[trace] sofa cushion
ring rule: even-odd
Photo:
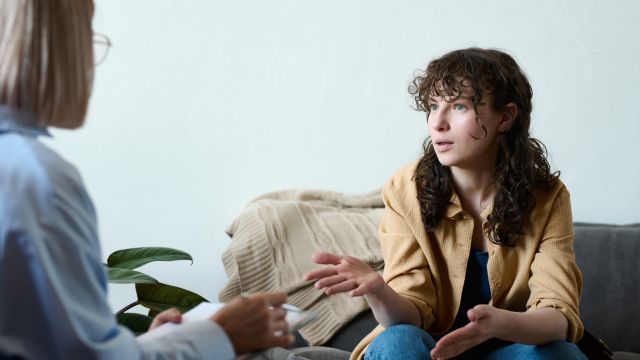
[[[614,352],[612,358],[614,360],[640,360],[640,354],[633,353],[627,352]]]
[[[323,346],[351,352],[359,342],[363,339],[365,335],[372,331],[378,324],[371,310],[369,309],[359,314],[340,329],[336,333],[330,340],[323,344]],[[296,338],[295,342],[292,346],[293,348],[309,346],[304,339],[297,331],[294,334]]]
[[[574,223],[576,237],[574,246],[577,263],[583,273],[583,290],[580,306],[580,314],[586,328],[597,337],[602,338],[612,350],[640,353],[640,224],[626,225],[611,225],[580,223]]]

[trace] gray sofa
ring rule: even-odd
[[[576,240],[574,246],[578,265],[582,271],[584,287],[580,305],[581,317],[586,328],[597,337],[603,339],[614,353],[614,360],[634,359],[640,360],[640,224],[627,225],[623,226],[587,223],[575,223]],[[345,326],[329,341],[322,347],[306,347],[303,339],[298,334],[295,346],[302,347],[295,350],[302,357],[315,360],[334,359],[348,359],[349,353],[355,346],[376,324],[371,311],[362,313]]]

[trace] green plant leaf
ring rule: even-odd
[[[209,301],[197,294],[187,290],[177,287],[161,283],[156,285],[139,283],[135,285],[139,304],[152,310],[159,311],[163,311],[172,307],[176,307],[183,313],[203,302]]]
[[[110,283],[129,284],[127,283],[146,284],[158,284],[158,281],[152,277],[140,272],[133,270],[118,268],[107,267],[106,269],[108,273],[108,280]]]
[[[137,248],[134,248],[119,250],[112,253],[107,259],[107,263],[110,267],[114,267],[128,269],[133,269],[154,261],[165,261],[188,260],[193,261],[192,257],[187,253],[176,249],[161,247],[141,247]]]
[[[128,328],[137,335],[144,333],[147,331],[153,319],[152,317],[140,314],[134,313],[124,313],[117,317],[117,322],[122,325]]]

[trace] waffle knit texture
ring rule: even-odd
[[[378,237],[378,226],[385,208],[379,190],[361,195],[348,195],[336,192],[313,190],[286,190],[263,195],[249,203],[244,210],[226,230],[232,239],[231,244],[221,257],[229,280],[219,295],[220,301],[226,302],[239,294],[269,291],[285,291],[288,295],[288,303],[315,311],[318,315],[317,319],[298,331],[312,345],[324,344],[343,326],[359,313],[369,308],[366,302],[362,297],[353,298],[344,293],[328,296],[308,282],[302,279],[305,273],[320,266],[310,261],[313,252],[322,251],[359,257],[381,273],[383,264]]]
[[[471,244],[474,223],[472,218],[463,211],[458,197],[454,193],[444,218],[434,231],[427,232],[422,222],[416,187],[413,177],[417,161],[399,170],[383,187],[383,198],[386,208],[379,230],[382,252],[385,263],[383,278],[394,290],[414,303],[422,316],[422,328],[435,335],[446,333],[451,326],[459,309]],[[524,222],[521,235],[515,247],[501,246],[488,242],[489,259],[487,268],[492,297],[490,305],[503,309],[520,312],[552,307],[561,311],[569,321],[567,340],[575,342],[582,337],[583,326],[579,316],[579,299],[582,287],[582,276],[576,264],[573,246],[574,235],[569,193],[563,183],[558,180],[550,192],[536,192],[536,205]],[[384,329],[379,325],[357,345],[352,354],[352,359],[362,358],[367,347]],[[490,205],[483,213],[484,218],[493,211]],[[486,239],[488,229],[485,222],[483,229]]]

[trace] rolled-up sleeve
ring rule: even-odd
[[[529,286],[531,294],[527,304],[527,311],[550,307],[557,309],[565,315],[568,321],[567,341],[576,342],[581,338],[583,333],[583,325],[579,316],[579,299],[582,288],[582,275],[576,263],[573,247],[574,236],[569,191],[563,186],[557,195],[551,207],[538,249],[531,267],[531,276],[529,280]]]
[[[423,252],[419,245],[407,219],[408,214],[402,205],[408,203],[404,189],[407,185],[402,183],[402,179],[395,177],[385,184],[382,192],[385,209],[379,230],[382,254],[385,262],[383,277],[390,287],[416,305],[421,315],[422,329],[426,329],[434,322],[434,310],[436,303],[435,291],[427,261]]]

